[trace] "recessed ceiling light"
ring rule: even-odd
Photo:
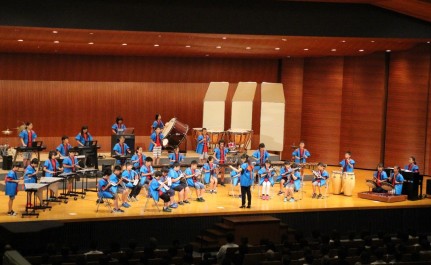
[[[287,39],[283,38],[282,41],[287,41]]]
[[[343,40],[340,42],[344,43],[347,41]]]
[[[246,47],[247,50],[250,50],[252,48],[250,47]]]
[[[51,32],[54,34],[57,34],[59,32],[55,30]]]
[[[429,43],[430,45],[431,41],[427,41],[428,45]]]
[[[208,54],[204,55],[207,57],[210,55]]]
[[[292,56],[287,56],[287,58],[290,58]]]
[[[154,47],[159,47],[159,44],[154,44]]]
[[[224,37],[221,38],[224,40],[226,40],[228,38],[224,36]]]
[[[338,51],[335,49],[331,49],[332,52]]]
[[[91,32],[88,34],[92,35],[95,33]]]
[[[275,50],[280,50],[280,48],[278,47],[276,47]]]
[[[371,39],[371,43],[374,43],[376,41],[372,40]]]
[[[388,49],[387,51],[386,49],[386,52],[390,52],[392,51]]]
[[[221,49],[223,47],[219,46],[216,46],[217,49]]]
[[[91,45],[95,44],[92,42],[87,43],[90,45]]]
[[[304,51],[308,51],[309,49],[308,48],[304,48]]]
[[[192,47],[189,45],[184,46],[187,48],[188,48]]]
[[[16,41],[20,42],[23,42],[23,39],[19,39]]]
[[[161,36],[163,35],[158,35],[159,38],[163,37]]]
[[[364,52],[364,50],[362,49],[360,49],[359,52]]]
[[[58,44],[60,42],[58,41],[54,41],[54,43]]]
[[[127,43],[122,43],[122,46],[127,46]]]

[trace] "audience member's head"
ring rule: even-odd
[[[363,238],[365,246],[367,247],[371,247],[372,245],[372,237],[369,235],[368,235]]]
[[[305,260],[307,264],[313,264],[314,260],[314,258],[312,254],[309,253],[305,255]]]
[[[353,241],[354,240],[356,236],[356,232],[354,231],[350,231],[348,237],[350,241]]]
[[[409,236],[407,232],[403,231],[400,231],[397,233],[397,237],[403,242],[407,244],[409,239]]]
[[[235,238],[233,233],[227,233],[226,238],[227,243],[233,243],[235,240]]]
[[[374,252],[374,254],[377,260],[382,260],[383,258],[384,253],[383,252],[382,248],[377,248]]]
[[[417,249],[415,250],[411,253],[411,261],[415,262],[420,261],[420,253]]]
[[[330,239],[329,235],[325,234],[322,234],[321,237],[321,243],[324,244],[328,244],[330,243]]]
[[[89,246],[90,250],[97,250],[98,246],[98,244],[96,240],[91,240]]]
[[[282,258],[282,265],[290,265],[291,263],[291,256],[289,255],[283,255]]]
[[[346,247],[342,246],[338,248],[338,259],[341,260],[345,260],[348,255],[348,252]]]
[[[330,235],[331,240],[335,241],[340,239],[340,237],[339,232],[335,229],[333,230],[332,231]]]
[[[360,254],[360,260],[361,264],[369,264],[370,262],[371,257],[369,251],[365,250]]]
[[[320,239],[320,231],[316,229],[312,230],[311,234],[314,241],[319,241]]]
[[[137,246],[137,242],[133,239],[129,242],[128,246],[130,250],[135,250]]]

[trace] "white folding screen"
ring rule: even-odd
[[[224,130],[225,114],[225,104],[229,83],[227,82],[210,82],[207,92],[204,99],[203,118],[203,127],[212,130]]]
[[[261,84],[261,111],[260,134],[260,142],[265,143],[266,149],[273,151],[283,151],[284,135],[285,104],[285,100],[283,86],[281,83],[267,83],[265,82]]]
[[[231,129],[239,129],[252,130],[252,122],[253,102],[257,85],[257,82],[239,82],[232,101]]]

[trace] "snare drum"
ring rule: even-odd
[[[351,196],[355,186],[355,174],[352,172],[344,172],[343,175],[343,191],[345,196]]]
[[[333,194],[337,195],[341,193],[342,181],[342,172],[340,171],[332,171],[332,186]]]
[[[233,129],[229,129],[227,132],[227,138],[229,143],[233,143],[235,144],[235,148],[239,150],[241,152],[246,151],[249,147],[251,143],[251,140],[253,132],[252,130]]]
[[[375,189],[377,187],[377,183],[375,181],[371,180],[366,180],[366,185],[371,189]]]
[[[202,134],[202,128],[192,128],[191,134],[192,140],[192,150],[195,150],[196,149],[197,141],[198,137]]]
[[[187,132],[189,127],[175,118],[172,118],[166,125],[164,128],[162,133],[164,136],[162,143],[164,147],[172,147],[179,146],[186,137]]]

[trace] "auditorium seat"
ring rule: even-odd
[[[252,265],[259,265],[260,263],[260,262],[264,261],[265,257],[265,254],[261,253],[254,253],[250,254],[245,254],[243,262],[243,264]]]
[[[100,258],[104,256],[104,254],[89,254],[85,256],[87,257],[86,258],[87,262],[97,261],[98,262]]]
[[[262,265],[282,265],[282,262],[279,260],[275,261],[263,261],[259,264]]]
[[[162,264],[162,261],[164,261],[160,258],[156,258],[154,259],[149,259],[147,263],[147,265],[158,265]]]

